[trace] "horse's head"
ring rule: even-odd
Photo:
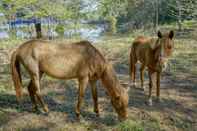
[[[128,116],[127,107],[128,109],[128,98],[129,100],[128,93],[128,89],[130,88],[125,88],[120,84],[115,72],[111,64],[107,64],[106,68],[105,69],[101,78],[102,82],[104,86],[107,90],[107,91],[111,98],[111,102],[117,113],[119,118],[119,120],[125,120]]]
[[[122,89],[122,93],[121,91],[120,95],[116,96],[110,100],[112,101],[111,102],[115,109],[118,114],[118,117],[120,121],[124,121],[123,120],[127,119],[128,115],[128,110],[127,112],[128,105],[128,101],[129,99],[128,94],[128,90],[124,88],[120,85],[120,87],[118,88]]]
[[[156,43],[157,47],[155,49],[155,57],[158,62],[158,66],[163,69],[165,69],[167,64],[167,59],[168,61],[169,56],[171,56],[174,46],[173,42],[174,32],[172,31],[168,32],[170,33],[162,34],[159,30],[157,35],[158,35],[157,45]]]

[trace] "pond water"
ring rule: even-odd
[[[77,35],[78,36],[79,36],[83,39],[89,40],[92,41],[97,41],[102,35],[105,31],[104,25],[100,24],[98,25],[96,25],[92,27],[93,26],[86,26],[81,28],[76,31],[74,29],[66,30],[65,29],[64,36],[66,38],[71,38]],[[19,27],[16,32],[16,37],[19,38],[25,39],[26,38],[30,38],[31,36],[29,32],[26,32],[22,30]],[[7,30],[1,30],[0,33],[0,39],[8,39],[10,38],[9,31]],[[51,31],[47,33],[47,36],[58,37],[58,33],[53,30],[49,30]]]
[[[99,25],[93,28],[81,28],[78,30],[77,31],[73,30],[69,30],[65,31],[64,35],[66,36],[64,37],[71,37],[76,34],[77,34],[83,39],[89,40],[92,41],[96,41],[102,36],[105,31],[105,29],[103,25]]]

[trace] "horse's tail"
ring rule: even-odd
[[[129,55],[129,74],[131,79],[132,75],[133,70],[132,70],[134,62],[134,51],[133,44],[130,48]]]
[[[17,58],[17,51],[14,51],[11,57],[11,66],[12,78],[13,80],[16,93],[17,102],[18,101],[20,101],[22,94],[22,81],[20,71],[20,63],[18,59]]]

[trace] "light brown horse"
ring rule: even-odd
[[[173,49],[174,46],[173,41],[174,32],[172,31],[168,32],[170,33],[162,34],[159,30],[158,33],[158,38],[149,38],[141,36],[134,40],[130,50],[130,75],[134,85],[136,85],[135,84],[136,64],[139,60],[141,64],[140,72],[141,86],[143,90],[144,88],[144,71],[145,67],[148,67],[149,81],[149,99],[148,101],[149,105],[152,105],[152,87],[156,86],[155,85],[155,77],[156,79],[156,84],[157,90],[156,92],[158,100],[160,100],[160,78],[162,70],[166,67],[167,61],[169,57],[170,56],[171,56]]]
[[[99,115],[99,112],[97,96],[96,81],[100,79],[107,91],[111,99],[112,104],[118,114],[120,120],[124,120],[127,116],[128,96],[126,89],[121,86],[117,78],[114,70],[111,64],[109,64],[100,52],[95,48],[87,41],[83,41],[75,43],[67,44],[64,43],[60,44],[55,43],[51,43],[47,41],[37,40],[31,40],[21,45],[12,55],[11,61],[12,77],[14,82],[16,93],[17,98],[20,99],[21,95],[21,89],[22,85],[19,65],[21,64],[25,67],[29,74],[31,78],[31,80],[28,86],[29,95],[30,95],[34,110],[37,110],[37,106],[36,97],[42,106],[45,112],[48,112],[48,109],[41,96],[40,89],[40,81],[43,73],[58,79],[78,79],[79,83],[78,93],[78,101],[75,112],[78,118],[80,114],[80,108],[86,87],[89,82],[91,87],[94,104],[94,110],[97,115]]]

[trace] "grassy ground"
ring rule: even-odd
[[[24,97],[23,106],[18,105],[15,99],[15,94],[12,83],[9,68],[9,58],[12,51],[17,45],[17,43],[21,43],[21,40],[5,41],[0,41],[0,75],[0,130],[16,130],[20,131],[27,130],[35,131],[42,130],[50,130],[87,131],[97,130],[102,131],[107,130],[120,131],[197,131],[197,51],[197,41],[191,38],[189,39],[183,39],[179,38],[175,40],[175,49],[172,58],[170,59],[168,69],[162,74],[161,89],[161,98],[163,100],[159,103],[154,100],[154,106],[152,107],[147,106],[145,102],[147,100],[148,88],[146,88],[145,95],[140,88],[131,88],[129,94],[130,99],[129,102],[129,119],[124,122],[120,122],[117,120],[117,116],[112,107],[109,99],[106,95],[104,90],[98,82],[99,101],[101,113],[101,115],[98,119],[93,112],[93,105],[89,88],[86,89],[85,102],[82,109],[82,117],[80,122],[76,121],[74,111],[75,104],[77,99],[77,86],[76,81],[72,80],[66,81],[52,79],[45,76],[42,82],[42,92],[45,100],[49,107],[50,111],[49,115],[31,113],[31,103],[27,93],[27,88],[24,89]],[[121,82],[128,83],[129,78],[128,73],[128,54],[131,43],[136,34],[132,34],[128,36],[121,36],[105,37],[94,45],[113,63]],[[28,81],[28,76],[23,76],[24,80],[24,85],[27,85]],[[148,87],[147,79],[146,77],[146,87]]]

